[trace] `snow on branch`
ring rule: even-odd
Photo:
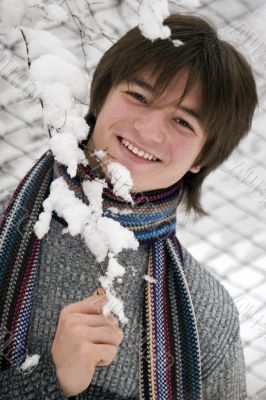
[[[68,173],[73,178],[76,174],[77,166],[80,162],[86,165],[87,161],[84,153],[79,147],[79,143],[87,137],[89,128],[84,119],[84,115],[88,108],[89,96],[89,79],[80,62],[66,47],[64,42],[49,32],[38,28],[48,22],[64,22],[69,17],[63,8],[55,4],[48,4],[41,0],[3,0],[1,4],[1,27],[3,31],[8,28],[19,30],[25,43],[30,76],[35,85],[43,110],[43,118],[44,126],[48,131],[51,138],[50,147],[57,161],[67,166]]]
[[[121,278],[125,272],[125,268],[114,258],[124,249],[131,249],[136,250],[139,244],[132,231],[124,227],[118,222],[110,218],[103,216],[102,203],[102,190],[106,186],[105,182],[84,180],[83,185],[83,189],[89,201],[89,206],[76,197],[74,191],[70,190],[67,184],[62,177],[54,180],[51,185],[50,194],[43,204],[44,210],[40,215],[39,219],[35,225],[35,233],[40,240],[49,230],[53,210],[67,222],[67,228],[64,229],[64,233],[68,233],[73,236],[80,235],[83,239],[89,249],[99,263],[103,261],[108,256],[109,260],[108,265],[108,269],[105,276],[100,277],[99,281],[106,292],[107,302],[104,311],[105,314],[112,312],[117,315],[122,323],[128,323],[123,307],[123,303],[117,296],[113,286],[115,278]]]
[[[37,85],[40,92],[40,97],[43,109],[44,126],[48,129],[51,136],[50,147],[57,161],[67,166],[69,175],[73,178],[76,174],[77,166],[80,162],[86,164],[86,160],[84,152],[79,147],[79,143],[87,137],[89,128],[84,119],[84,107],[82,104],[88,102],[89,85],[88,78],[84,71],[80,68],[79,63],[75,56],[66,49],[62,41],[54,36],[50,33],[45,31],[22,27],[22,29],[27,45],[30,62],[30,74],[32,79]]]

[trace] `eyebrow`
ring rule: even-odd
[[[150,84],[143,80],[133,77],[132,77],[128,79],[128,83],[135,84],[141,87],[151,93],[154,93],[154,88]],[[199,113],[195,110],[189,107],[179,105],[178,108],[184,112],[188,115],[194,117],[192,118],[196,119],[199,124],[201,124],[201,117]]]
[[[191,108],[183,106],[179,106],[179,110],[180,109],[187,114],[195,118],[198,122],[199,123],[201,124],[201,118],[198,112]]]

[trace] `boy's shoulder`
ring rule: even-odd
[[[192,256],[187,249],[181,246],[184,260],[184,270],[193,303],[196,317],[200,343],[203,374],[206,375],[219,364],[229,348],[239,339],[239,314],[233,299],[227,290],[217,278]]]

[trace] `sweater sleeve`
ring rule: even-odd
[[[16,399],[31,400],[63,400],[67,399],[64,394],[60,386],[56,376],[54,363],[50,352],[49,351],[41,356],[37,365],[28,370],[27,369],[23,371],[18,367],[13,367],[0,372],[0,386],[1,400],[12,400]]]
[[[216,367],[203,381],[203,400],[243,400],[247,399],[246,386],[245,363],[242,345],[238,334],[227,351],[221,363],[219,363]]]

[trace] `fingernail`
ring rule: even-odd
[[[104,289],[100,287],[101,288],[97,288],[94,293],[94,295],[101,295],[99,296],[103,295],[102,296],[106,294]]]

